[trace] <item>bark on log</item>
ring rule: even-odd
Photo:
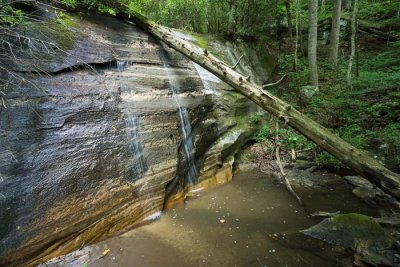
[[[343,140],[326,128],[301,113],[289,104],[276,97],[267,91],[263,91],[261,87],[249,81],[245,77],[233,70],[226,64],[212,55],[206,50],[198,47],[176,36],[172,29],[162,26],[148,20],[139,14],[135,14],[121,13],[120,16],[135,23],[138,26],[193,61],[197,63],[230,85],[243,95],[248,98],[268,112],[283,120],[289,125],[295,129],[322,148],[336,157],[336,158],[385,191],[400,199],[400,175],[391,171],[370,157],[367,153],[352,146]]]

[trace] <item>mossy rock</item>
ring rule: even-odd
[[[301,232],[307,235],[322,240],[334,245],[339,245],[357,252],[374,251],[381,251],[390,248],[394,241],[387,235],[382,227],[370,217],[360,214],[352,213],[337,216],[323,220],[322,222]]]
[[[198,46],[204,49],[207,49],[209,45],[208,46],[208,41],[205,37],[204,35],[196,34],[192,34],[192,36],[196,39],[197,43]]]

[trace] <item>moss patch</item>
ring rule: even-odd
[[[208,41],[203,35],[197,34],[193,34],[192,36],[196,39],[197,45],[204,49],[208,48]]]
[[[56,20],[56,22],[66,27],[68,27],[75,28],[79,26],[77,19],[67,14],[62,12],[63,13],[58,14],[58,16]]]
[[[361,214],[351,213],[349,214],[339,215],[332,218],[326,219],[320,223],[302,232],[307,235],[327,242],[331,244],[338,245],[351,249],[357,252],[363,252],[367,250],[379,251],[391,247],[392,243],[392,239],[387,235],[382,227],[370,217]]]

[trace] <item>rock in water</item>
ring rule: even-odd
[[[304,234],[324,241],[334,245],[338,245],[351,250],[362,256],[363,261],[373,264],[378,264],[393,265],[394,252],[391,249],[393,245],[393,240],[373,218],[363,215],[354,213],[350,213],[329,218],[324,220],[320,223],[305,230],[301,231]]]

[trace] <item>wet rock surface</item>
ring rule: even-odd
[[[257,108],[220,81],[203,77],[191,62],[160,44],[136,27],[113,18],[91,15],[73,16],[74,29],[61,28],[60,33],[68,33],[65,40],[56,34],[53,42],[63,50],[48,51],[37,42],[33,54],[26,51],[29,47],[22,47],[20,56],[15,62],[8,58],[0,61],[8,69],[0,74],[10,86],[3,86],[5,105],[0,108],[0,265],[17,265],[26,262],[32,265],[103,238],[142,221],[147,217],[161,210],[169,201],[175,202],[184,197],[187,187],[192,186],[185,179],[189,167],[182,145],[182,121],[178,113],[177,100],[186,110],[192,133],[194,162],[198,175],[196,183],[206,185],[209,180],[219,183],[229,180],[232,176],[230,158],[244,140],[243,126],[249,134],[253,129],[237,123],[237,117],[255,112]],[[165,50],[169,67],[167,71],[160,56],[160,50]],[[171,95],[171,78],[178,85],[176,96]],[[214,94],[204,88],[210,86],[218,92]],[[40,27],[33,24],[29,27]]]
[[[354,253],[358,254],[361,260],[370,264],[377,266],[385,265],[386,266],[396,266],[397,261],[395,257],[396,251],[392,237],[388,235],[382,227],[370,217],[360,214],[353,213],[349,214],[339,215],[324,220],[318,224],[301,232],[307,235],[319,239],[334,245],[338,245],[354,251]]]
[[[387,210],[398,210],[400,203],[395,199],[391,196],[375,186],[363,177],[357,176],[346,176],[344,177],[347,182],[355,187],[351,192],[358,197],[366,202],[371,204],[376,205],[383,207]]]

